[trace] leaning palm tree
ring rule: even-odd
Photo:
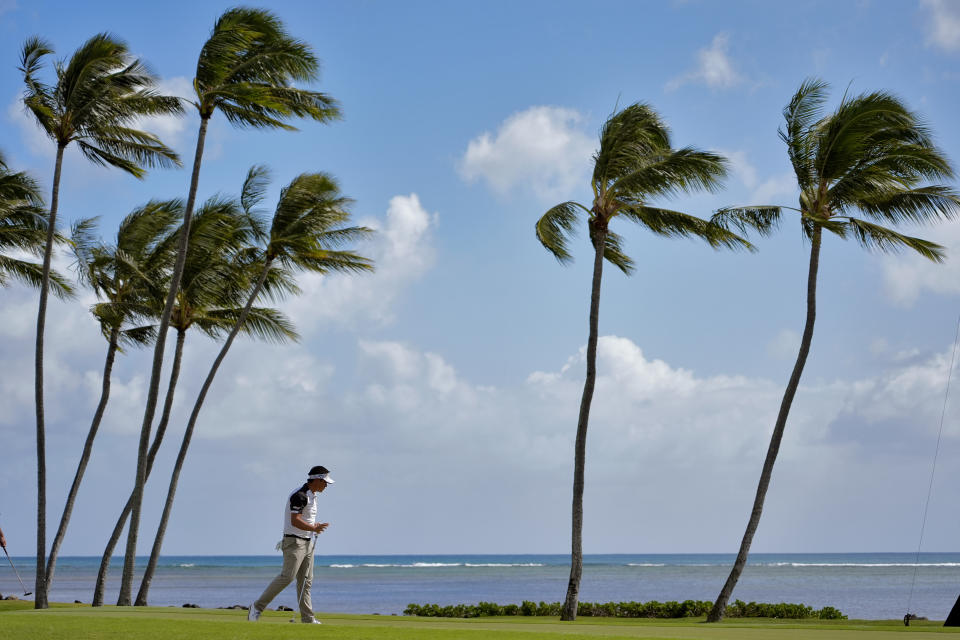
[[[799,351],[781,403],[762,470],[749,520],[732,569],[707,619],[709,623],[719,621],[745,565],[762,510],[789,413],[810,350],[816,312],[816,289],[823,230],[843,238],[852,237],[865,248],[889,252],[909,249],[936,263],[944,259],[943,247],[923,239],[907,236],[879,224],[926,223],[955,217],[960,199],[952,188],[939,185],[920,186],[923,182],[953,177],[953,171],[945,155],[935,145],[927,128],[897,97],[885,92],[866,93],[853,97],[845,95],[834,112],[823,115],[828,85],[819,79],[806,79],[784,110],[785,126],[779,133],[786,146],[800,189],[799,207],[777,206],[757,206],[720,209],[712,220],[723,228],[754,229],[765,235],[775,231],[785,210],[799,214],[802,232],[810,242],[806,318]],[[871,220],[852,216],[858,211]]]
[[[603,262],[607,260],[628,275],[633,271],[633,260],[623,252],[621,237],[609,229],[610,221],[619,216],[656,234],[671,237],[683,236],[701,238],[715,248],[750,248],[749,243],[728,230],[691,215],[649,204],[651,199],[700,190],[715,191],[726,173],[724,157],[690,147],[672,149],[668,128],[650,106],[638,102],[610,116],[602,128],[599,149],[594,156],[594,168],[591,184],[594,196],[591,207],[570,200],[550,208],[535,224],[538,240],[563,264],[572,260],[567,244],[581,213],[585,214],[594,257],[586,362],[587,368],[577,427],[573,492],[571,570],[561,620],[571,621],[576,619],[579,588],[582,571],[582,534],[584,471],[587,429],[596,376],[599,303]]]
[[[75,224],[72,237],[75,262],[80,280],[92,289],[101,301],[90,308],[108,344],[102,377],[101,394],[84,445],[47,562],[46,584],[49,589],[53,581],[57,558],[70,521],[75,502],[110,395],[112,370],[116,355],[124,346],[141,347],[153,341],[154,329],[147,323],[155,314],[150,302],[155,299],[172,260],[171,244],[165,240],[178,219],[182,206],[181,202],[174,200],[150,203],[134,210],[123,219],[118,230],[115,245],[98,242],[92,238],[93,220],[83,220]]]
[[[245,257],[251,247],[264,233],[262,223],[251,209],[250,194],[262,180],[262,170],[256,167],[249,172],[239,201],[220,197],[210,198],[198,209],[191,224],[187,258],[170,324],[177,333],[163,409],[147,457],[146,480],[150,476],[155,458],[163,440],[169,422],[180,372],[185,340],[189,329],[196,328],[212,339],[221,339],[232,327],[245,302],[251,267]],[[260,339],[276,342],[299,339],[292,326],[285,316],[274,309],[254,307],[240,331]],[[102,606],[106,579],[111,557],[132,509],[132,493],[124,505],[102,557],[93,599],[93,606]],[[274,270],[265,288],[271,296],[277,297],[289,292],[298,292],[295,284],[282,271]],[[163,285],[161,293],[149,301],[156,316],[162,311],[166,289]],[[178,235],[184,231],[182,226],[167,239],[170,246],[176,247]]]
[[[326,173],[300,175],[282,190],[271,224],[269,235],[263,238],[264,244],[245,258],[247,264],[257,265],[257,276],[248,283],[249,295],[202,385],[189,419],[171,478],[167,496],[151,555],[151,565],[156,566],[174,501],[178,481],[202,405],[216,375],[239,330],[249,319],[252,305],[261,294],[273,271],[306,271],[323,274],[334,272],[360,273],[373,270],[372,261],[354,252],[339,248],[372,232],[366,227],[348,226],[350,200],[341,195],[336,181]],[[146,605],[153,571],[144,575],[136,601],[136,605]],[[252,202],[262,198],[263,188],[250,189]]]
[[[47,231],[47,215],[36,183],[27,173],[11,171],[2,154],[0,154],[0,287],[7,286],[12,279],[27,285],[39,288],[42,280],[42,265],[22,258],[16,254],[26,254],[42,257]],[[68,296],[72,290],[71,285],[61,275],[51,270],[49,277],[51,287],[55,295],[62,298]],[[54,239],[62,241],[61,236]]]
[[[35,608],[48,607],[48,591],[45,585],[45,534],[46,490],[43,385],[43,344],[50,267],[59,201],[59,191],[64,151],[73,142],[88,160],[100,165],[117,167],[137,177],[143,177],[147,166],[179,166],[178,156],[151,134],[132,127],[145,116],[183,113],[179,98],[158,95],[153,90],[156,79],[140,61],[131,56],[126,44],[105,33],[90,38],[67,60],[54,64],[55,81],[53,85],[44,84],[39,77],[45,57],[53,52],[49,44],[34,36],[23,44],[20,69],[25,83],[23,102],[42,130],[57,146],[41,278],[36,341],[35,384],[37,427],[38,486],[37,542]]]
[[[189,231],[198,184],[207,126],[214,113],[218,111],[234,126],[260,129],[295,129],[285,121],[293,117],[309,118],[323,123],[340,116],[336,102],[324,94],[295,87],[293,82],[309,82],[317,78],[319,63],[309,46],[289,35],[281,21],[269,11],[234,7],[221,15],[201,50],[193,84],[197,96],[193,104],[200,117],[195,156],[184,216],[184,228]],[[130,518],[121,586],[118,604],[130,605],[139,524],[150,436],[159,393],[159,386],[166,335],[186,257],[189,233],[183,233],[181,239],[168,293],[160,319],[139,443],[133,505]]]

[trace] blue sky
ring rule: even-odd
[[[281,500],[313,463],[330,466],[339,483],[323,496],[326,553],[563,552],[568,548],[572,445],[584,366],[590,258],[588,242],[580,235],[573,267],[558,266],[533,237],[533,223],[548,207],[570,198],[588,202],[590,158],[601,124],[618,104],[649,101],[673,128],[674,141],[727,154],[732,170],[724,192],[678,198],[669,205],[702,215],[727,204],[796,202],[790,167],[777,133],[782,108],[805,76],[829,80],[835,101],[845,91],[892,90],[926,118],[947,155],[960,159],[960,127],[957,123],[960,6],[947,2],[690,2],[277,3],[270,6],[324,61],[320,89],[341,100],[345,118],[330,125],[303,124],[299,133],[239,131],[217,118],[210,128],[199,197],[236,192],[250,164],[268,164],[276,176],[267,202],[299,172],[322,170],[336,174],[359,220],[381,231],[363,250],[378,261],[375,276],[303,279],[304,296],[283,305],[305,338],[288,348],[238,342],[210,394],[181,483],[165,549],[168,554],[269,553],[278,534]],[[735,551],[802,326],[807,254],[797,224],[789,219],[778,236],[760,241],[758,254],[721,254],[695,242],[666,240],[620,226],[638,270],[630,279],[608,268],[601,301],[599,379],[589,437],[584,549],[588,552],[718,552]],[[960,223],[912,231],[951,247],[946,265],[868,254],[854,244],[828,238],[822,254],[816,334],[754,549],[758,551],[912,550],[916,545],[958,312]],[[188,92],[199,48],[225,3],[57,3],[0,1],[0,147],[11,163],[49,185],[53,152],[19,108],[18,47],[30,35],[41,34],[63,57],[96,31],[113,31],[150,64],[167,92]],[[0,520],[16,556],[34,549],[32,348],[35,296],[14,286],[0,292]],[[56,521],[96,399],[105,346],[86,310],[88,296],[51,307],[48,336],[49,520]],[[107,415],[64,548],[66,554],[99,554],[132,478],[149,354],[133,351],[119,360]],[[63,221],[99,214],[105,237],[127,211],[150,198],[185,196],[189,170],[153,172],[142,182],[67,155],[61,197]],[[174,423],[148,491],[141,549],[148,550],[181,429],[216,346],[190,335]],[[949,405],[924,550],[956,550],[960,517],[949,498],[960,475],[960,403]],[[186,158],[191,157],[197,121],[194,115],[148,124]]]

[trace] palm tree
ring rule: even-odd
[[[778,133],[785,143],[800,189],[799,208],[783,206],[757,206],[720,209],[712,219],[717,225],[771,234],[778,226],[784,210],[799,213],[803,235],[810,240],[806,318],[799,351],[781,403],[760,478],[751,514],[733,567],[707,619],[709,623],[719,621],[745,565],[762,510],[789,413],[811,345],[816,311],[816,289],[823,230],[844,238],[851,236],[865,248],[893,253],[907,248],[937,263],[944,259],[943,247],[922,239],[906,236],[880,224],[925,223],[955,217],[960,200],[954,190],[942,185],[919,186],[925,181],[951,178],[954,173],[946,157],[934,144],[927,127],[897,97],[885,92],[864,93],[855,97],[844,96],[836,110],[823,116],[828,84],[818,79],[806,79],[783,111],[786,126]],[[853,217],[857,210],[872,220]]]
[[[372,262],[352,251],[339,249],[344,245],[367,235],[371,230],[364,227],[342,226],[349,222],[348,199],[341,195],[336,181],[326,173],[300,174],[281,193],[268,235],[259,251],[251,252],[247,263],[260,266],[255,280],[249,281],[249,294],[244,307],[219,352],[202,386],[190,416],[172,475],[164,508],[151,554],[151,565],[156,566],[174,501],[178,481],[202,405],[219,368],[240,329],[248,320],[253,303],[261,294],[273,271],[308,271],[316,273],[344,272],[353,273],[372,271]],[[151,571],[144,576],[136,600],[136,605],[146,605],[152,575]],[[262,198],[264,189],[255,185],[248,190],[250,207]],[[261,174],[260,183],[266,182],[266,174]]]
[[[36,183],[26,172],[12,172],[0,153],[0,287],[6,286],[11,279],[39,288],[42,278],[42,265],[9,255],[10,252],[27,253],[38,256],[42,255],[47,231],[47,212],[42,208],[43,203]],[[60,274],[50,271],[50,284],[55,295],[62,298],[68,296],[73,291],[70,285]],[[64,241],[59,236],[55,240]]]
[[[152,341],[155,333],[152,326],[141,324],[155,316],[150,301],[156,299],[160,284],[172,261],[171,244],[165,240],[178,219],[182,208],[182,202],[174,201],[152,202],[131,212],[121,222],[114,246],[96,242],[92,238],[93,219],[81,221],[74,225],[73,250],[80,280],[92,288],[101,301],[90,308],[108,342],[103,374],[101,395],[92,420],[47,562],[46,584],[48,589],[52,583],[59,551],[67,530],[75,502],[110,395],[112,369],[116,354],[124,346],[145,346]]]
[[[211,338],[220,339],[231,329],[245,302],[251,267],[245,256],[264,232],[248,201],[249,193],[260,178],[262,170],[255,167],[248,174],[240,201],[218,197],[209,198],[197,211],[191,226],[187,258],[175,306],[171,318],[171,326],[177,331],[177,335],[163,410],[148,453],[146,475],[148,480],[170,419],[187,331],[195,327]],[[299,338],[287,318],[274,309],[254,307],[241,330],[260,339],[277,342]],[[132,492],[119,517],[103,555],[93,598],[93,606],[101,606],[111,557],[132,509]],[[271,276],[267,290],[274,296],[289,292],[297,292],[296,285],[277,269]],[[160,292],[150,300],[155,317],[160,315],[167,287],[165,283]],[[175,247],[183,230],[182,226],[166,241],[171,247]]]
[[[194,81],[196,100],[192,103],[201,118],[183,224],[188,233],[182,234],[167,297],[160,319],[139,444],[133,503],[128,531],[122,580],[118,604],[130,605],[138,532],[151,428],[156,408],[166,335],[186,257],[189,232],[198,184],[207,126],[214,113],[220,111],[234,126],[259,129],[295,129],[285,121],[293,117],[305,117],[324,123],[340,115],[336,102],[324,94],[294,87],[293,82],[310,82],[317,78],[319,63],[308,45],[290,36],[281,21],[270,12],[258,9],[234,8],[226,11],[217,21],[210,36],[201,49]]]
[[[23,44],[20,69],[25,83],[23,102],[42,130],[57,146],[56,156],[41,279],[36,341],[35,387],[37,423],[38,487],[37,541],[35,608],[46,608],[48,592],[45,583],[45,523],[46,501],[45,442],[43,391],[43,343],[50,267],[58,207],[63,155],[68,146],[75,142],[83,155],[96,164],[117,167],[139,178],[145,174],[144,166],[179,166],[178,156],[151,134],[131,127],[142,117],[183,113],[179,98],[157,95],[152,89],[156,79],[140,61],[131,57],[126,44],[102,32],[86,41],[68,61],[55,63],[56,84],[46,85],[38,78],[45,57],[53,52],[49,44],[34,36]]]
[[[701,238],[715,248],[751,248],[750,244],[730,231],[688,214],[651,205],[649,199],[700,190],[715,191],[726,173],[724,157],[690,147],[672,149],[668,129],[650,105],[636,103],[614,114],[605,122],[600,135],[600,147],[594,156],[594,169],[591,182],[594,198],[590,207],[569,200],[548,210],[535,224],[538,240],[563,264],[572,260],[567,244],[581,213],[586,215],[589,235],[594,251],[594,260],[587,349],[587,372],[580,408],[576,435],[572,514],[572,549],[570,579],[560,619],[570,621],[576,619],[579,587],[582,571],[582,531],[585,449],[589,415],[595,383],[599,304],[603,261],[607,260],[628,275],[633,271],[634,261],[622,251],[622,237],[608,229],[612,219],[620,216],[656,234],[671,237],[685,236]]]

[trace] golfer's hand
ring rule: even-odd
[[[329,525],[329,523],[318,523],[314,525],[314,531],[317,533],[322,533]]]

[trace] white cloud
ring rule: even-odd
[[[922,293],[929,292],[944,295],[955,295],[960,293],[960,222],[953,221],[936,226],[906,231],[910,235],[918,235],[947,247],[947,260],[942,264],[936,264],[910,251],[905,251],[902,255],[884,256],[882,266],[885,291],[889,299],[897,305],[905,307],[912,306]]]
[[[493,191],[502,195],[516,189],[532,191],[538,198],[548,201],[569,198],[572,192],[585,181],[590,164],[590,158],[596,146],[594,140],[582,130],[583,118],[576,110],[550,106],[535,106],[509,116],[498,128],[495,134],[485,132],[470,141],[460,163],[459,170],[462,177],[469,182],[483,179]]]
[[[697,68],[669,81],[666,86],[667,91],[675,90],[686,84],[704,84],[711,88],[720,89],[728,89],[741,83],[744,79],[741,74],[737,72],[727,52],[729,44],[729,35],[724,33],[719,33],[714,38],[710,46],[698,51],[697,56],[698,64]]]
[[[793,173],[784,173],[767,179],[758,184],[750,196],[750,203],[759,205],[778,204],[792,205],[797,191],[796,179]]]
[[[746,152],[741,150],[729,151],[720,150],[720,153],[728,158],[732,174],[740,179],[744,186],[751,192],[744,204],[757,205],[775,205],[789,204],[794,198],[797,190],[795,177],[793,173],[784,173],[761,180],[758,171],[750,161]]]
[[[56,146],[37,124],[35,119],[25,109],[21,100],[18,96],[7,107],[7,118],[20,132],[22,141],[31,154],[52,161],[56,154]]]
[[[134,124],[134,127],[153,133],[166,145],[172,147],[179,146],[183,141],[183,134],[188,124],[195,122],[194,113],[184,102],[186,110],[185,116],[164,115],[146,118]],[[158,94],[178,97],[194,101],[196,98],[191,79],[180,76],[160,79],[154,88]]]
[[[356,326],[359,322],[382,326],[393,321],[393,304],[402,291],[418,279],[432,267],[435,257],[431,229],[437,225],[438,216],[427,212],[416,193],[392,197],[384,220],[373,219],[361,220],[360,224],[373,228],[376,232],[371,240],[357,246],[358,253],[374,260],[375,272],[371,274],[353,275],[302,275],[297,281],[304,293],[285,305],[301,331],[306,331],[321,322],[338,324],[342,326]]]
[[[208,507],[201,498],[240,468],[237,489],[224,495],[224,508],[242,510],[253,500],[269,505],[299,471],[319,461],[339,470],[349,498],[330,500],[330,519],[339,525],[328,553],[560,550],[567,544],[570,464],[585,365],[582,347],[551,370],[531,372],[523,382],[484,386],[467,379],[445,356],[401,341],[357,337],[357,371],[302,346],[275,347],[244,340],[234,347],[207,399],[181,485],[177,517],[172,521],[167,552],[214,552],[196,542],[196,523]],[[655,551],[731,548],[739,538],[748,505],[739,504],[753,489],[783,390],[783,382],[733,374],[705,375],[647,356],[639,345],[625,337],[601,336],[598,346],[598,375],[588,439],[588,545],[598,551],[628,548],[642,530],[645,548]],[[859,485],[854,496],[835,495],[835,488],[864,477],[876,479],[929,467],[926,444],[936,432],[949,351],[887,363],[887,368],[864,380],[806,381],[797,393],[769,502],[760,548],[810,548],[788,544],[798,517],[814,531],[830,530],[832,544],[852,544],[908,495]],[[53,304],[49,340],[49,465],[53,491],[64,489],[93,408],[105,346],[82,303]],[[24,470],[16,462],[31,450],[32,393],[30,327],[16,320],[34,312],[32,294],[5,290],[0,325],[6,332],[0,342],[0,395],[5,401],[0,423],[0,488],[16,486]],[[119,357],[111,401],[83,494],[112,505],[128,487],[149,357],[147,350]],[[171,433],[160,468],[166,467],[217,345],[193,336],[189,341]],[[69,553],[95,553],[114,517],[96,505],[80,506]],[[273,541],[275,520],[261,517],[230,541],[232,553]],[[886,528],[876,544],[893,548],[901,544],[900,528]],[[411,500],[444,508],[423,510],[415,520],[403,516]],[[381,536],[383,519],[401,519],[405,527],[394,536]],[[491,491],[484,478],[496,478],[497,499],[475,508]],[[945,432],[947,446],[960,443],[960,427]],[[809,497],[833,494],[829,508]],[[776,515],[781,504],[790,504],[790,520]],[[667,522],[650,522],[650,510],[663,514]],[[717,489],[716,500],[702,501],[708,488]],[[162,493],[166,486],[161,476],[153,490]],[[882,452],[898,457],[892,467]],[[955,424],[960,405],[947,418]]]
[[[783,329],[771,340],[766,344],[766,351],[769,356],[781,360],[795,358],[799,349],[801,338],[799,334],[795,331],[787,329]]]
[[[922,0],[922,4],[928,11],[928,27],[927,42],[946,51],[955,51],[960,50],[960,4],[950,0]]]

